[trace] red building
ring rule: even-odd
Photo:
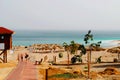
[[[0,49],[1,50],[4,52],[0,53],[1,56],[3,53],[3,62],[7,62],[7,50],[11,49],[12,47],[12,34],[15,32],[13,31],[3,27],[0,27],[0,45],[4,46],[2,47],[4,48]]]

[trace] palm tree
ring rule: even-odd
[[[93,35],[91,34],[91,30],[87,31],[89,32],[84,36],[85,45],[86,44],[90,43],[87,41],[92,40],[93,40]],[[87,54],[88,64],[88,78],[90,78],[90,58],[91,50],[91,46],[89,46],[90,50],[90,55],[89,53]]]
[[[69,59],[71,53],[72,54],[76,54],[79,46],[73,41],[71,41],[71,42],[68,46],[68,44],[64,42],[63,44],[63,48],[64,46],[66,51],[67,51],[68,61],[68,66],[70,62],[69,60],[70,58]]]
[[[90,51],[92,51],[92,48],[96,48],[96,49],[100,48],[100,44],[103,42],[100,41],[96,43],[92,43],[90,44],[91,50]],[[90,53],[90,63],[91,61],[91,52]]]
[[[100,42],[90,44],[89,46],[90,50],[90,54],[89,52],[87,56],[88,60],[88,78],[90,78],[90,69],[91,57],[92,48],[93,46],[96,47],[100,47],[101,41],[98,41]],[[92,42],[93,39],[93,35],[91,34],[91,30],[88,31],[88,32],[84,37],[85,44],[88,44],[90,39]]]
[[[79,47],[74,41],[71,41],[70,48],[71,55],[72,54],[76,54]]]
[[[86,49],[84,45],[80,45],[79,48],[79,50],[81,50],[80,54],[81,52],[80,56],[87,54],[86,53]]]
[[[91,34],[91,30],[88,31],[88,32],[84,37],[85,44],[88,44],[90,39],[92,42],[93,39],[93,35]]]
[[[68,60],[67,64],[68,62],[68,66],[70,62],[69,63],[69,58],[70,46],[65,42],[64,41],[63,46],[65,49],[65,51],[67,51]]]

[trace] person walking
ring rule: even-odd
[[[29,57],[28,53],[25,53],[25,57],[24,55],[25,59],[25,61],[28,61]]]

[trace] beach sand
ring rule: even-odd
[[[10,53],[10,51],[8,51],[8,63],[0,63],[0,72],[1,72],[0,76],[0,80],[6,79],[5,78],[12,70],[13,69],[15,68],[18,62],[17,59],[17,55],[20,53],[29,53],[30,59],[30,61],[34,62],[33,63],[37,60],[43,59],[43,62],[41,63],[42,64],[37,66],[38,72],[38,77],[40,80],[42,76],[43,79],[45,75],[40,73],[39,71],[43,69],[44,67],[44,69],[50,67],[50,66],[54,66],[58,68],[64,67],[60,65],[60,66],[51,65],[48,63],[46,62],[51,61],[53,61],[53,56],[56,56],[56,63],[58,63],[58,64],[62,62],[62,63],[67,61],[67,52],[60,52],[63,53],[63,57],[61,58],[59,58],[59,52],[57,53],[35,53],[29,52],[27,48],[20,48],[15,50],[14,49],[14,53]],[[117,58],[117,54],[115,53],[111,53],[107,52],[107,50],[103,51],[92,51],[92,60],[90,61],[95,62],[96,58],[99,58],[97,57],[102,56],[102,59],[101,57],[103,63],[91,64],[91,71],[97,72],[104,71],[105,68],[110,67],[110,65],[120,65],[119,63],[104,63],[107,62],[113,62],[113,59],[116,58]],[[81,68],[79,69],[84,70],[84,67],[88,65],[86,64],[84,65],[72,65],[72,67]],[[87,63],[87,55],[83,55],[82,60],[83,58],[83,63]],[[120,67],[112,66],[115,67],[119,70],[120,70]],[[74,55],[70,55],[71,58]],[[99,67],[102,66],[104,67]],[[78,52],[79,54],[79,51]],[[45,57],[46,56],[48,57]],[[107,66],[104,66],[105,65]],[[43,72],[44,74],[44,71]]]
[[[0,63],[0,80],[4,80],[5,78],[5,76],[6,78],[8,74],[16,67],[17,63],[16,61],[11,61],[7,63]]]

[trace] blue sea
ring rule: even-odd
[[[87,31],[83,30],[85,31],[51,31],[47,30],[49,31],[33,30],[35,31],[29,30],[15,30],[15,34],[13,34],[13,45],[16,46],[21,45],[28,46],[34,44],[47,44],[45,43],[50,44],[61,44],[61,45],[65,42],[69,44],[70,42],[70,41],[74,40],[77,43],[84,44],[84,35],[89,31],[85,30]],[[92,31],[93,37],[94,35],[94,40],[92,41],[90,41],[90,43],[94,43],[99,41],[103,41],[102,42],[101,46],[104,47],[118,46],[118,44],[112,43],[111,42],[111,41],[116,40],[120,40],[120,31]]]

